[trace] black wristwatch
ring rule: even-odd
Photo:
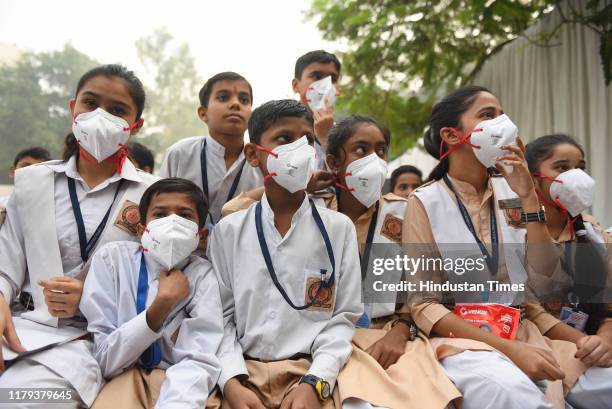
[[[537,222],[544,223],[546,220],[545,213],[543,205],[538,212],[528,212],[530,213],[521,212],[521,222],[524,223],[533,222]]]
[[[398,323],[402,323],[408,326],[409,330],[409,341],[414,341],[416,338],[418,334],[418,330],[416,325],[413,321],[405,319],[401,319],[396,320],[392,325],[392,327],[396,326]]]
[[[305,383],[311,385],[315,390],[320,401],[324,401],[330,397],[330,386],[328,382],[321,379],[313,375],[305,374],[307,375],[302,376],[299,382],[299,384]]]

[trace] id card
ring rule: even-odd
[[[577,311],[569,307],[563,307],[561,311],[560,321],[563,322],[579,331],[584,332],[589,315],[581,311]]]

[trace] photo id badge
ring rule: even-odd
[[[582,332],[584,332],[589,315],[581,311],[577,311],[569,307],[563,307],[561,311],[560,321],[565,323],[570,326]]]

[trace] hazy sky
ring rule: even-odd
[[[154,28],[165,27],[180,42],[187,42],[196,60],[201,77],[205,79],[219,72],[227,70],[238,71],[253,84],[256,106],[268,100],[294,96],[290,84],[295,61],[298,56],[313,49],[324,48],[332,52],[338,50],[340,45],[324,41],[316,26],[316,21],[307,19],[304,12],[310,6],[310,0],[238,0],[234,1],[186,0],[161,1],[109,0],[101,2],[65,0],[0,0],[0,41],[28,50],[43,51],[59,49],[68,41],[79,50],[104,63],[120,62],[142,74],[134,44],[137,39],[153,32]]]

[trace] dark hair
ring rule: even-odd
[[[208,79],[199,92],[199,99],[201,107],[207,108],[208,106],[213,87],[217,82],[226,81],[234,82],[235,81],[244,81],[248,85],[251,98],[251,103],[253,99],[253,93],[251,84],[241,75],[237,73],[233,72],[221,72]]]
[[[394,170],[391,175],[390,182],[390,187],[392,191],[394,190],[398,179],[400,175],[407,173],[411,173],[416,175],[422,180],[423,175],[421,170],[414,166],[410,165],[402,165]]]
[[[136,105],[137,111],[136,120],[140,119],[145,106],[146,96],[145,90],[143,84],[133,71],[128,70],[126,67],[118,64],[106,64],[94,68],[88,71],[82,76],[78,82],[75,93],[75,99],[88,81],[97,76],[114,77],[123,79],[126,83],[128,92]],[[71,132],[65,139],[65,146],[63,154],[63,160],[65,161],[75,154],[78,154],[78,145],[76,139]]]
[[[195,206],[197,210],[199,221],[199,226],[201,229],[205,225],[208,213],[208,203],[201,188],[191,181],[186,179],[178,178],[165,178],[157,181],[148,187],[143,194],[140,200],[139,207],[140,219],[142,224],[146,224],[146,215],[152,201],[157,195],[165,193],[179,193],[187,195]]]
[[[150,167],[152,173],[153,172],[155,163],[153,152],[144,145],[138,142],[129,142],[128,145],[129,156],[139,165],[140,169],[144,169],[146,166]]]
[[[425,148],[430,155],[437,159],[440,157],[440,146],[442,140],[440,134],[441,128],[448,127],[458,128],[460,125],[460,119],[463,114],[470,109],[478,95],[482,92],[491,92],[486,88],[474,85],[469,85],[458,89],[445,97],[433,106],[427,130],[424,135],[424,144]],[[427,180],[439,180],[449,171],[449,160],[448,156],[441,160],[439,164],[433,169]]]
[[[529,169],[532,174],[538,172],[541,163],[552,156],[555,148],[560,145],[565,144],[571,145],[577,148],[582,154],[584,157],[584,149],[573,138],[565,134],[552,134],[540,137],[527,144],[525,147],[525,156]]]
[[[603,304],[596,302],[604,300],[594,300],[593,295],[606,288],[607,268],[602,254],[597,247],[586,235],[586,229],[582,215],[577,215],[573,220],[573,228],[576,233],[576,249],[573,268],[574,274],[574,286],[572,291],[580,299],[586,299],[592,302],[580,304],[580,308],[589,314],[586,326],[587,333],[595,334],[601,322],[606,316],[606,310]],[[584,149],[571,136],[564,134],[553,134],[540,137],[525,145],[525,157],[531,174],[538,173],[541,163],[552,156],[557,146],[566,144],[576,147],[584,157]]]
[[[354,135],[358,127],[364,124],[372,125],[379,129],[383,135],[388,147],[390,143],[391,137],[389,130],[372,117],[361,115],[352,115],[341,120],[332,127],[329,133],[327,143],[326,153],[334,156],[340,159],[340,153],[345,142]]]
[[[260,144],[262,135],[268,128],[281,119],[286,117],[303,118],[313,124],[313,116],[306,106],[296,100],[290,99],[283,100],[275,100],[269,101],[260,106],[253,111],[249,119],[248,126],[249,137],[251,143]]]
[[[51,160],[51,155],[49,151],[44,148],[40,147],[31,147],[22,150],[16,154],[13,164],[16,167],[19,161],[26,157],[31,157],[38,160],[47,161]]]
[[[295,68],[294,73],[296,79],[301,79],[304,69],[309,65],[315,62],[325,64],[330,63],[334,63],[339,74],[341,69],[341,64],[338,58],[334,54],[327,52],[323,50],[314,50],[316,51],[311,51],[303,55],[298,58],[295,64]]]

